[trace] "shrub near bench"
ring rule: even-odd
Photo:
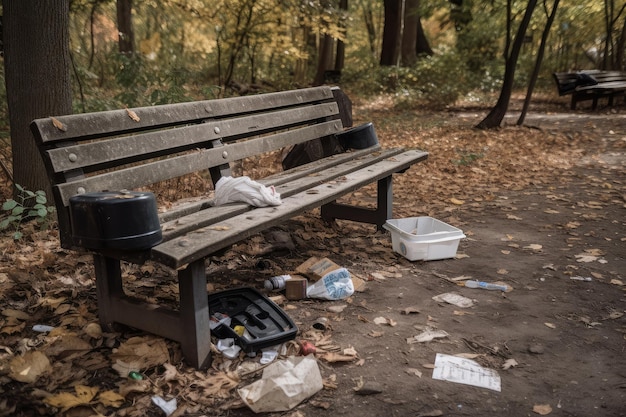
[[[274,187],[282,196],[282,205],[257,208],[241,202],[214,206],[210,198],[176,206],[158,214],[157,227],[163,241],[142,249],[90,248],[94,261],[100,323],[106,328],[119,323],[180,342],[185,361],[198,369],[210,365],[210,336],[205,259],[216,252],[263,230],[280,224],[310,209],[321,207],[321,216],[328,221],[339,218],[374,224],[380,228],[392,215],[392,176],[427,158],[428,154],[419,150],[383,149],[377,144],[367,148],[336,153],[255,181]],[[76,238],[70,215],[70,198],[77,196],[89,196],[99,192],[121,192],[121,199],[128,190],[149,190],[152,184],[190,174],[209,172],[214,186],[221,177],[231,175],[230,165],[250,157],[308,144],[327,149],[338,142],[337,137],[352,123],[350,102],[340,89],[327,87],[305,89],[241,97],[54,117],[34,120],[31,127],[47,169],[58,214],[60,237],[62,247],[82,250],[83,240]],[[179,290],[178,309],[156,307],[124,294],[120,261],[141,264],[149,260],[177,270]],[[370,183],[377,183],[377,207],[373,209],[339,204],[335,200]]]
[[[592,100],[592,109],[595,110],[598,104],[598,100],[602,98],[607,98],[609,107],[614,105],[614,97],[623,97],[626,92],[626,72],[614,71],[589,70],[577,72],[557,72],[553,73],[559,95],[562,96],[571,94],[571,109],[574,110],[577,103],[581,101]]]

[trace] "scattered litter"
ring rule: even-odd
[[[177,408],[177,402],[176,397],[168,401],[159,396],[152,396],[152,402],[156,405],[168,416],[169,416],[175,412]]]
[[[238,392],[243,402],[255,413],[287,411],[293,408],[306,399],[323,389],[323,383],[317,362],[313,356],[309,355],[305,357],[300,356],[274,362],[264,369],[261,379],[239,389]]]
[[[334,313],[340,313],[344,311],[347,307],[347,304],[341,304],[343,305],[329,306],[327,309],[327,311]]]
[[[591,277],[573,276],[571,276],[570,279],[572,280],[581,281],[585,281],[589,282],[593,280]]]
[[[481,281],[472,280],[468,280],[464,282],[464,286],[470,288],[477,288],[489,290],[498,290],[504,292],[510,291],[510,287],[508,285],[504,285],[500,284]]]
[[[313,328],[317,330],[325,331],[327,329],[328,325],[328,318],[324,317],[319,317],[312,325]]]
[[[551,329],[555,329],[556,327],[557,326],[552,323],[547,322],[543,324],[546,325],[544,326],[551,328]]]
[[[501,382],[499,374],[494,370],[482,367],[475,361],[454,356],[437,353],[432,379],[442,380],[485,388],[500,392],[501,390]]]
[[[439,302],[444,302],[455,305],[459,307],[464,308],[472,307],[474,304],[473,300],[472,300],[457,293],[449,292],[450,293],[445,293],[432,297],[433,300]]]
[[[38,332],[44,333],[52,331],[54,328],[54,327],[47,325],[38,324],[33,326],[33,331]]]
[[[445,338],[449,336],[447,332],[440,330],[428,329],[417,335],[407,339],[407,344],[422,343],[429,342],[435,339],[440,338]]]
[[[264,365],[273,362],[278,356],[278,352],[274,350],[266,350],[262,352],[262,356],[260,359],[260,363]]]
[[[318,281],[308,286],[307,291],[307,297],[312,298],[317,298],[329,300],[337,300],[346,298],[350,296],[354,293],[354,287],[351,279],[350,274],[346,268],[340,268],[329,272]]]
[[[232,359],[236,358],[241,350],[241,347],[235,344],[234,338],[226,338],[224,339],[219,339],[217,343],[217,349],[227,358]]]
[[[380,317],[376,317],[373,321],[375,324],[380,325],[388,325],[392,327],[395,327],[397,324],[397,322],[392,319],[383,317],[382,316]]]
[[[354,389],[357,395],[371,395],[378,394],[383,392],[382,385],[375,381],[363,381],[362,378]]]

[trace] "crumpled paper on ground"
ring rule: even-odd
[[[233,202],[244,202],[257,207],[276,206],[282,203],[280,196],[273,186],[267,187],[253,180],[246,176],[236,177],[225,176],[219,179],[215,186],[214,205],[217,206]]]
[[[238,390],[239,395],[247,406],[256,413],[286,411],[290,410],[322,389],[323,385],[322,379],[316,359],[313,355],[305,356],[293,356],[283,360],[275,362],[264,369],[261,379]]]

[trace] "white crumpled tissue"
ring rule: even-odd
[[[257,207],[276,206],[282,203],[279,193],[275,190],[274,186],[267,187],[253,180],[246,176],[236,177],[225,176],[219,179],[215,186],[214,205],[221,205],[233,202],[244,202]]]

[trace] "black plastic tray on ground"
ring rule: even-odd
[[[286,342],[295,338],[298,329],[292,319],[275,303],[254,288],[236,288],[209,294],[208,299],[210,316],[220,313],[231,318],[230,327],[223,324],[213,329],[213,333],[219,338],[234,338],[236,343],[247,353]],[[241,325],[245,327],[251,337],[239,336],[234,329],[236,325]]]

